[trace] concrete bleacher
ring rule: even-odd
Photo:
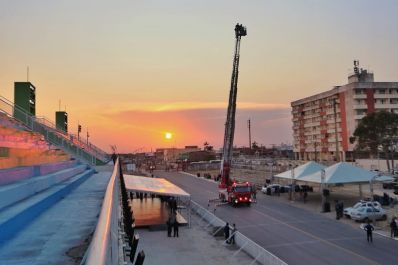
[[[11,168],[22,166],[26,166],[49,163],[60,162],[69,160],[71,158],[66,153],[59,149],[55,148],[45,141],[44,136],[39,133],[31,131],[20,122],[10,117],[4,113],[0,112],[0,169]]]
[[[55,205],[60,200],[66,196],[94,173],[94,169],[88,168],[87,165],[83,165],[73,162],[63,164],[45,165],[32,171],[40,173],[41,172],[46,174],[37,176],[34,175],[30,176],[31,170],[24,171],[17,168],[14,172],[8,170],[9,173],[14,173],[14,176],[21,175],[24,177],[14,177],[15,181],[10,184],[0,186],[0,247],[11,238],[24,229],[28,224],[45,211]]]

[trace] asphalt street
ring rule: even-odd
[[[267,196],[261,194],[257,199],[257,203],[253,203],[251,207],[244,206],[235,208],[228,205],[216,207],[215,214],[223,220],[227,221],[231,224],[235,222],[239,231],[289,264],[333,264],[346,265],[389,264],[394,265],[398,264],[398,241],[374,234],[372,245],[366,241],[366,234],[363,230],[349,226],[338,221],[325,217],[320,213],[314,213],[294,206],[293,202],[283,201],[267,200]],[[182,173],[157,171],[155,175],[169,180],[191,194],[193,200],[206,208],[209,199],[218,198],[218,189],[216,183]]]

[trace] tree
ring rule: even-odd
[[[253,141],[252,145],[252,149],[256,150],[259,149],[259,146],[257,142],[255,141]]]
[[[204,147],[203,150],[208,151],[213,151],[213,146],[211,146],[206,140],[204,144],[203,143]]]
[[[379,149],[383,150],[386,155],[387,167],[390,171],[390,165],[388,156],[389,152],[393,149],[394,144],[398,138],[398,114],[393,113],[385,111],[380,111],[367,114],[359,123],[353,134],[356,140],[350,138],[350,142],[357,142],[356,149],[359,150],[364,150],[369,151],[371,155],[375,155],[379,153]]]

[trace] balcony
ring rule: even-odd
[[[397,94],[383,94],[375,93],[374,96],[375,99],[385,99],[397,97]]]
[[[354,104],[353,107],[353,109],[367,109],[368,108],[367,104]]]
[[[357,120],[359,120],[365,117],[366,115],[367,114],[363,114],[359,115],[354,115],[354,119]]]
[[[353,97],[355,99],[366,99],[367,97],[367,95],[365,94],[354,94]]]
[[[387,103],[381,104],[383,103],[376,103],[375,105],[375,109],[383,109],[398,108],[398,104],[393,104]]]

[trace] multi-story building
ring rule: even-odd
[[[293,149],[296,159],[303,160],[333,160],[344,161],[351,157],[354,145],[350,143],[350,138],[353,134],[358,123],[367,113],[382,110],[398,113],[398,82],[374,82],[374,77],[373,73],[358,67],[358,61],[354,61],[354,73],[349,75],[347,84],[341,86],[337,86],[330,90],[298,100],[291,102],[292,109],[293,133]]]

